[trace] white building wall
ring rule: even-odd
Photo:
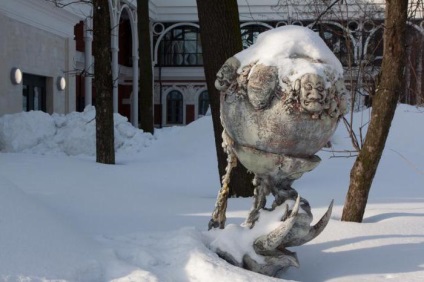
[[[46,77],[46,109],[48,113],[65,113],[75,110],[75,78],[72,74],[75,54],[75,45],[73,29],[79,18],[62,9],[56,8],[52,4],[42,0],[23,1],[19,0],[5,0],[0,9],[0,57],[1,61],[0,70],[0,116],[4,114],[21,112],[23,103],[22,84],[14,85],[10,78],[11,68],[18,68],[24,73]],[[60,75],[66,78],[66,87],[64,91],[58,90],[57,79]]]
[[[75,87],[75,79],[67,74],[67,86],[66,91],[59,91],[56,86],[56,81],[58,76],[64,76],[71,66],[69,62],[75,49],[73,39],[63,38],[10,18],[0,17],[0,37],[8,40],[1,40],[1,48],[2,66],[0,69],[0,113],[12,113],[22,111],[22,83],[18,85],[13,85],[10,79],[10,72],[13,67],[17,67],[24,73],[47,77],[47,112],[65,113],[75,107],[75,101],[68,103],[70,90]]]

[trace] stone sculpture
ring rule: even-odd
[[[245,228],[253,229],[260,218],[261,212],[276,212],[283,207],[280,225],[270,232],[255,239],[252,246],[255,254],[246,253],[238,259],[229,251],[219,246],[214,247],[218,254],[232,264],[271,276],[276,276],[290,266],[299,266],[296,254],[285,248],[302,245],[318,236],[328,223],[331,214],[332,202],[323,217],[313,227],[311,209],[307,200],[299,196],[296,190],[291,187],[292,183],[306,172],[313,170],[321,160],[315,154],[326,145],[333,134],[342,115],[346,113],[347,107],[341,64],[328,49],[320,38],[308,29],[300,27],[283,27],[261,34],[256,44],[228,59],[218,73],[215,85],[221,93],[221,119],[223,127],[223,147],[228,156],[228,164],[212,217],[209,223],[209,229],[225,227],[229,181],[232,168],[236,166],[238,159],[254,176],[254,204],[244,224]],[[275,197],[271,207],[266,207],[266,197],[269,193]],[[270,49],[271,42],[281,47]]]

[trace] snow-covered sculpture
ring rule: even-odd
[[[326,145],[333,134],[342,115],[346,113],[347,107],[342,65],[317,34],[306,28],[295,26],[287,26],[274,29],[260,34],[255,44],[230,58],[224,64],[218,73],[215,85],[221,92],[221,120],[224,128],[223,135],[223,146],[228,156],[228,163],[209,228],[219,228],[225,230],[214,230],[216,237],[211,245],[220,256],[235,265],[271,276],[276,276],[290,266],[298,266],[297,255],[285,248],[302,245],[318,236],[328,223],[331,213],[332,203],[325,214],[316,225],[311,226],[312,215],[309,203],[304,199],[291,187],[292,183],[306,172],[313,170],[320,163],[320,158],[314,154]],[[254,180],[255,191],[253,207],[243,225],[224,228],[231,169],[236,166],[238,160],[255,175]],[[266,207],[266,196],[272,193],[275,199],[270,207]],[[238,242],[226,243],[225,238],[237,234]],[[274,214],[273,227],[262,226]]]

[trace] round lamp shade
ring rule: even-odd
[[[64,77],[60,76],[57,79],[57,86],[58,90],[62,91],[65,90],[66,86],[66,81]]]
[[[12,68],[11,73],[11,79],[12,83],[16,85],[21,83],[22,81],[22,76],[23,78],[22,71],[18,68]]]

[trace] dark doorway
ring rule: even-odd
[[[198,108],[198,114],[199,116],[203,116],[206,115],[207,111],[209,107],[209,100],[208,91],[206,90],[199,95]]]
[[[37,75],[23,74],[23,111],[32,111],[30,110],[39,111],[46,111],[46,77],[38,76]]]
[[[167,123],[170,124],[182,124],[183,122],[183,98],[182,93],[176,90],[172,90],[167,96]]]

